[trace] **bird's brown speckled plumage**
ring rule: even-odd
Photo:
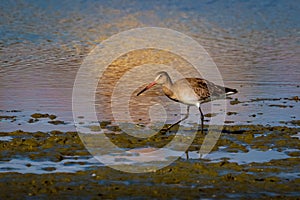
[[[200,104],[207,102],[212,100],[226,97],[226,95],[237,93],[237,90],[217,85],[207,80],[200,78],[187,78],[178,80],[173,84],[170,77],[166,72],[159,72],[157,76],[154,81],[137,94],[137,96],[150,88],[156,84],[161,85],[163,91],[166,96],[175,101],[188,105],[187,115],[182,119],[176,123],[171,126],[179,123],[183,120],[187,118],[189,113],[189,106],[193,105],[198,107],[201,115],[201,121],[202,133],[203,131],[203,124],[204,116],[201,110]]]
[[[220,98],[224,98],[226,93],[230,92],[234,93],[238,92],[234,89],[232,89],[220,86],[213,83],[204,79],[198,78],[187,78],[185,79],[189,84],[190,86],[198,96],[200,98],[198,99],[201,103],[206,102],[215,99]]]

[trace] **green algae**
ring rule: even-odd
[[[210,118],[217,116],[217,113],[208,113],[203,116]]]
[[[53,120],[57,118],[57,116],[52,114],[47,117],[52,120]]]
[[[49,116],[49,114],[35,113],[30,116],[33,118],[48,118]]]
[[[280,98],[257,98],[249,100],[252,102],[255,102],[264,101],[262,102],[267,101],[279,101],[282,99]]]
[[[238,104],[243,103],[237,99],[236,97],[234,100],[230,101],[230,104],[233,105],[234,105]]]
[[[7,119],[5,120],[11,119],[15,119],[17,117],[15,116],[0,116],[0,120],[3,119]]]
[[[294,107],[290,105],[291,106],[280,104],[270,104],[269,107],[274,107],[283,108],[292,107],[290,108]]]
[[[30,116],[33,118],[29,119],[29,121],[27,122],[32,123],[38,121],[38,119],[44,118],[48,118],[52,120],[56,119],[57,117],[57,116],[53,114],[43,113],[35,113]]]
[[[300,126],[300,120],[293,120],[288,123],[290,123],[294,125]]]
[[[290,157],[286,159],[272,160],[268,162],[241,164],[230,162],[225,158],[217,162],[210,162],[204,159],[193,159],[187,160],[180,158],[168,166],[151,173],[145,173],[133,174],[117,171],[104,166],[72,173],[59,173],[57,167],[44,167],[45,174],[25,174],[8,172],[0,174],[0,187],[5,188],[0,195],[0,199],[33,198],[59,198],[63,196],[76,196],[77,198],[102,199],[130,198],[183,199],[189,198],[194,199],[204,198],[225,199],[234,197],[239,198],[246,197],[252,199],[267,198],[278,199],[297,198],[300,184],[299,173],[299,139],[290,137],[299,132],[299,128],[290,128],[282,126],[273,127],[250,125],[236,126],[224,126],[222,134],[213,150],[217,152],[219,146],[227,147],[221,151],[229,152],[247,152],[248,148],[262,150],[271,148],[284,150],[297,149],[286,152]],[[32,133],[19,130],[12,132],[1,132],[0,135],[14,137],[9,141],[0,141],[1,161],[8,161],[16,156],[20,156],[33,160],[46,160],[54,162],[61,162],[68,156],[90,155],[85,148],[81,140],[76,132],[63,132],[55,130],[48,132],[36,132]],[[148,138],[138,138],[130,136],[123,132],[105,134],[117,145],[133,148],[152,145],[159,148],[173,139],[175,133],[171,131],[167,133],[160,132]],[[188,151],[198,151],[205,135],[198,132]],[[97,146],[96,135],[83,133],[84,141],[93,145]],[[102,127],[118,130],[118,126],[113,129],[110,123],[103,123]],[[284,174],[295,173],[299,176],[284,176]],[[78,163],[70,162],[65,162],[66,166]],[[25,163],[26,167],[32,167],[30,163]],[[189,138],[182,137],[182,142]],[[80,162],[80,165],[85,165],[85,162]]]
[[[234,115],[239,114],[237,112],[233,112],[229,111],[231,112],[227,112],[227,115],[231,116],[229,115]]]
[[[59,120],[51,120],[53,121],[48,121],[48,123],[55,125],[60,125],[67,124],[63,121]]]
[[[28,121],[28,123],[34,123],[40,121],[36,118],[30,118]]]

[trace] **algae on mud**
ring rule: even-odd
[[[213,152],[218,152],[222,146],[221,151],[229,152],[247,152],[249,148],[261,150],[273,149],[279,151],[286,152],[288,158],[275,158],[268,162],[255,162],[243,164],[235,162],[231,162],[225,157],[220,160],[211,161],[206,159],[188,159],[180,158],[170,165],[155,172],[134,174],[117,171],[108,167],[95,165],[84,171],[73,170],[68,173],[59,173],[55,167],[41,167],[45,172],[41,174],[27,173],[17,173],[9,169],[1,169],[0,178],[0,187],[5,188],[0,195],[0,199],[17,198],[45,198],[66,197],[75,196],[79,198],[102,198],[106,199],[127,198],[155,198],[164,199],[177,198],[181,199],[190,198],[214,198],[218,199],[231,198],[239,199],[245,197],[249,199],[265,198],[280,199],[295,199],[299,197],[300,177],[300,159],[299,155],[300,147],[299,139],[290,136],[299,133],[299,128],[257,126],[253,125],[243,126],[225,126],[222,134]],[[0,141],[0,147],[1,153],[0,162],[8,162],[12,159],[21,157],[37,161],[48,160],[52,162],[60,162],[70,156],[90,156],[76,133],[55,131],[49,132],[33,132],[16,131],[14,132],[1,132],[0,136],[9,136],[14,139],[7,141]],[[173,132],[165,134],[158,134],[151,138],[140,141],[133,137],[126,138],[126,134],[110,134],[111,140],[118,144],[122,144],[129,148],[135,147],[134,143],[139,142],[139,146],[152,144],[160,146],[173,137]],[[191,152],[199,150],[199,146],[203,139],[203,135],[198,134],[189,149]],[[102,126],[111,128],[109,123],[102,123]],[[30,163],[23,162],[27,168],[32,167]],[[85,161],[80,163],[85,166]]]

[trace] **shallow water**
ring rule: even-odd
[[[0,173],[12,172],[40,174],[65,172],[68,173],[74,173],[85,170],[88,170],[99,167],[104,167],[105,165],[101,163],[96,159],[90,156],[67,156],[63,160],[59,162],[40,160],[42,161],[34,161],[29,159],[19,158],[14,158],[8,161],[0,161]],[[257,163],[265,163],[271,161],[283,159],[290,158],[285,152],[280,152],[271,150],[265,151],[252,150],[246,153],[241,152],[239,153],[216,152],[209,154],[205,157],[207,163],[217,163],[222,161],[226,159],[229,163],[230,162],[236,163],[240,165],[244,164]],[[119,156],[109,155],[108,157],[109,159],[113,158],[113,162],[109,165],[118,165],[118,161],[120,165],[134,165],[138,163],[137,161],[141,161],[140,155],[136,154],[131,155],[127,155]],[[160,155],[147,156],[149,157],[145,159],[143,166],[147,166],[151,167],[156,166],[155,162],[159,161],[160,159],[165,160],[172,156],[176,156],[180,157],[184,160],[188,159],[183,152],[176,152],[171,150],[163,157]],[[188,153],[190,161],[194,159],[198,160],[200,157],[199,152],[193,151]],[[294,177],[300,176],[300,172],[295,172]]]
[[[69,157],[60,162],[44,161],[34,161],[27,159],[18,158],[12,159],[9,161],[0,161],[0,173],[12,172],[16,172],[25,174],[29,173],[36,174],[59,173],[59,172],[74,173],[80,171],[91,169],[94,167],[99,166],[103,166],[96,159],[89,157]]]
[[[0,110],[8,111],[17,109],[25,113],[33,113],[37,111],[55,114],[62,117],[62,120],[73,123],[71,102],[72,88],[76,73],[83,59],[93,47],[104,39],[119,32],[132,28],[150,26],[164,27],[177,30],[190,36],[204,46],[218,66],[226,85],[238,89],[239,93],[233,97],[243,102],[258,98],[281,98],[277,101],[261,101],[232,105],[228,104],[228,110],[238,113],[227,117],[229,121],[238,124],[248,123],[277,125],[281,121],[286,121],[299,118],[299,102],[283,100],[300,94],[299,41],[299,3],[291,1],[273,1],[267,2],[253,1],[249,2],[235,1],[231,2],[213,1],[179,1],[165,2],[155,1],[145,4],[139,1],[105,2],[66,1],[62,4],[58,1],[46,2],[25,1],[21,3],[4,2],[1,6],[0,46],[1,50],[0,89]],[[0,129],[12,129],[6,122]],[[273,104],[279,104],[287,107],[269,107]],[[209,105],[205,105],[204,111],[209,113]],[[170,114],[175,115],[177,111],[171,109]],[[118,69],[115,69],[116,79],[118,79]],[[135,110],[141,107],[137,104]],[[18,129],[23,128],[19,124]],[[193,121],[198,117],[194,116]],[[195,110],[194,115],[198,114]]]

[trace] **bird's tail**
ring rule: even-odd
[[[238,92],[236,89],[228,88],[225,87],[225,93],[226,95],[230,95],[234,94]]]

